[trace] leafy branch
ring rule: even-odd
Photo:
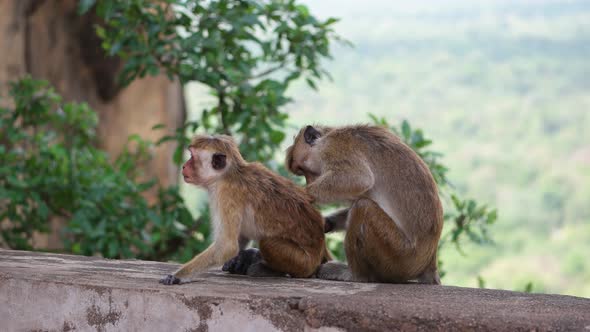
[[[322,59],[330,59],[330,46],[332,42],[342,40],[334,32],[332,26],[338,21],[332,17],[322,21],[311,15],[307,7],[292,0],[261,1],[219,0],[204,2],[199,1],[171,0],[161,2],[144,0],[124,1],[104,0],[96,3],[96,11],[104,20],[106,24],[97,28],[97,33],[103,40],[103,46],[110,54],[119,56],[126,61],[120,76],[122,84],[126,85],[135,79],[147,75],[158,75],[162,69],[171,78],[178,78],[181,83],[198,82],[208,87],[216,100],[215,105],[202,111],[200,123],[201,127],[210,131],[236,136],[242,152],[247,159],[269,161],[285,137],[283,130],[288,115],[281,108],[292,100],[285,94],[291,83],[298,78],[304,78],[310,87],[315,88],[317,81],[330,75],[321,67]],[[85,2],[80,12],[89,11],[93,4]]]
[[[195,235],[209,232],[208,225],[194,221],[178,192],[178,187],[161,188],[155,179],[139,182],[138,166],[150,159],[149,152],[152,144],[135,135],[130,137],[123,153],[112,163],[105,152],[93,147],[99,117],[85,104],[65,103],[46,82],[26,77],[11,84],[11,93],[14,109],[0,108],[0,158],[3,162],[0,168],[0,220],[10,220],[0,231],[0,239],[3,244],[15,249],[33,249],[31,240],[35,232],[48,233],[50,220],[61,217],[66,224],[63,233],[65,249],[70,252],[88,255],[101,254],[106,257],[118,258],[171,259],[187,259],[194,249],[205,246],[205,239]],[[155,188],[158,193],[158,201],[150,205],[141,194]]]

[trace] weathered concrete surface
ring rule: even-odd
[[[255,279],[216,272],[207,273],[194,283],[174,286],[158,285],[159,278],[174,270],[178,265],[134,260],[120,261],[86,257],[0,250],[0,331],[269,331],[274,330],[293,331],[312,330],[329,331],[348,330],[355,331],[478,330],[590,331],[590,299],[567,296],[532,294],[504,291],[435,286],[346,283],[314,280],[267,278]]]

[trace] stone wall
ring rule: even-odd
[[[133,260],[121,261],[87,257],[0,250],[0,330],[5,331],[339,331],[450,331],[454,330],[493,331],[590,331],[590,299],[564,296],[442,286],[371,284],[283,278],[254,278],[228,275],[215,270],[203,274],[194,282],[181,285],[165,286],[158,283],[159,278],[175,270],[179,265]]]

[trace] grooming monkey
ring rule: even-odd
[[[243,159],[232,137],[221,135],[214,136],[196,136],[189,147],[191,158],[182,166],[182,172],[185,182],[207,188],[210,202],[211,219],[214,227],[214,242],[204,251],[185,264],[173,274],[164,278],[159,282],[168,285],[188,281],[194,274],[225,262],[224,270],[234,273],[256,276],[271,276],[288,274],[293,277],[310,277],[322,262],[328,260],[329,256],[324,241],[324,222],[322,216],[311,204],[311,197],[306,194],[304,190],[288,180],[272,172],[258,163],[249,163]],[[238,256],[234,257],[239,251],[239,241],[244,238],[258,240],[260,250],[252,249],[242,250]]]
[[[293,173],[305,176],[307,184],[306,190],[314,198],[316,203],[349,202],[351,207],[326,217],[326,231],[346,228],[345,249],[348,265],[332,262],[324,264],[318,269],[317,276],[322,279],[395,283],[415,280],[421,283],[441,284],[437,269],[437,249],[443,225],[443,211],[435,182],[427,166],[415,152],[387,129],[375,126],[358,125],[332,128],[307,126],[300,130],[293,144],[287,151],[286,166]]]

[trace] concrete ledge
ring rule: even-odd
[[[292,331],[304,331],[373,330],[377,331],[456,330],[537,330],[590,331],[590,299],[564,296],[437,286],[346,283],[315,280],[269,278],[255,279],[216,272],[205,273],[197,282],[183,285],[165,286],[158,284],[159,278],[175,269],[178,265],[134,260],[119,261],[87,257],[0,250],[0,331]]]

